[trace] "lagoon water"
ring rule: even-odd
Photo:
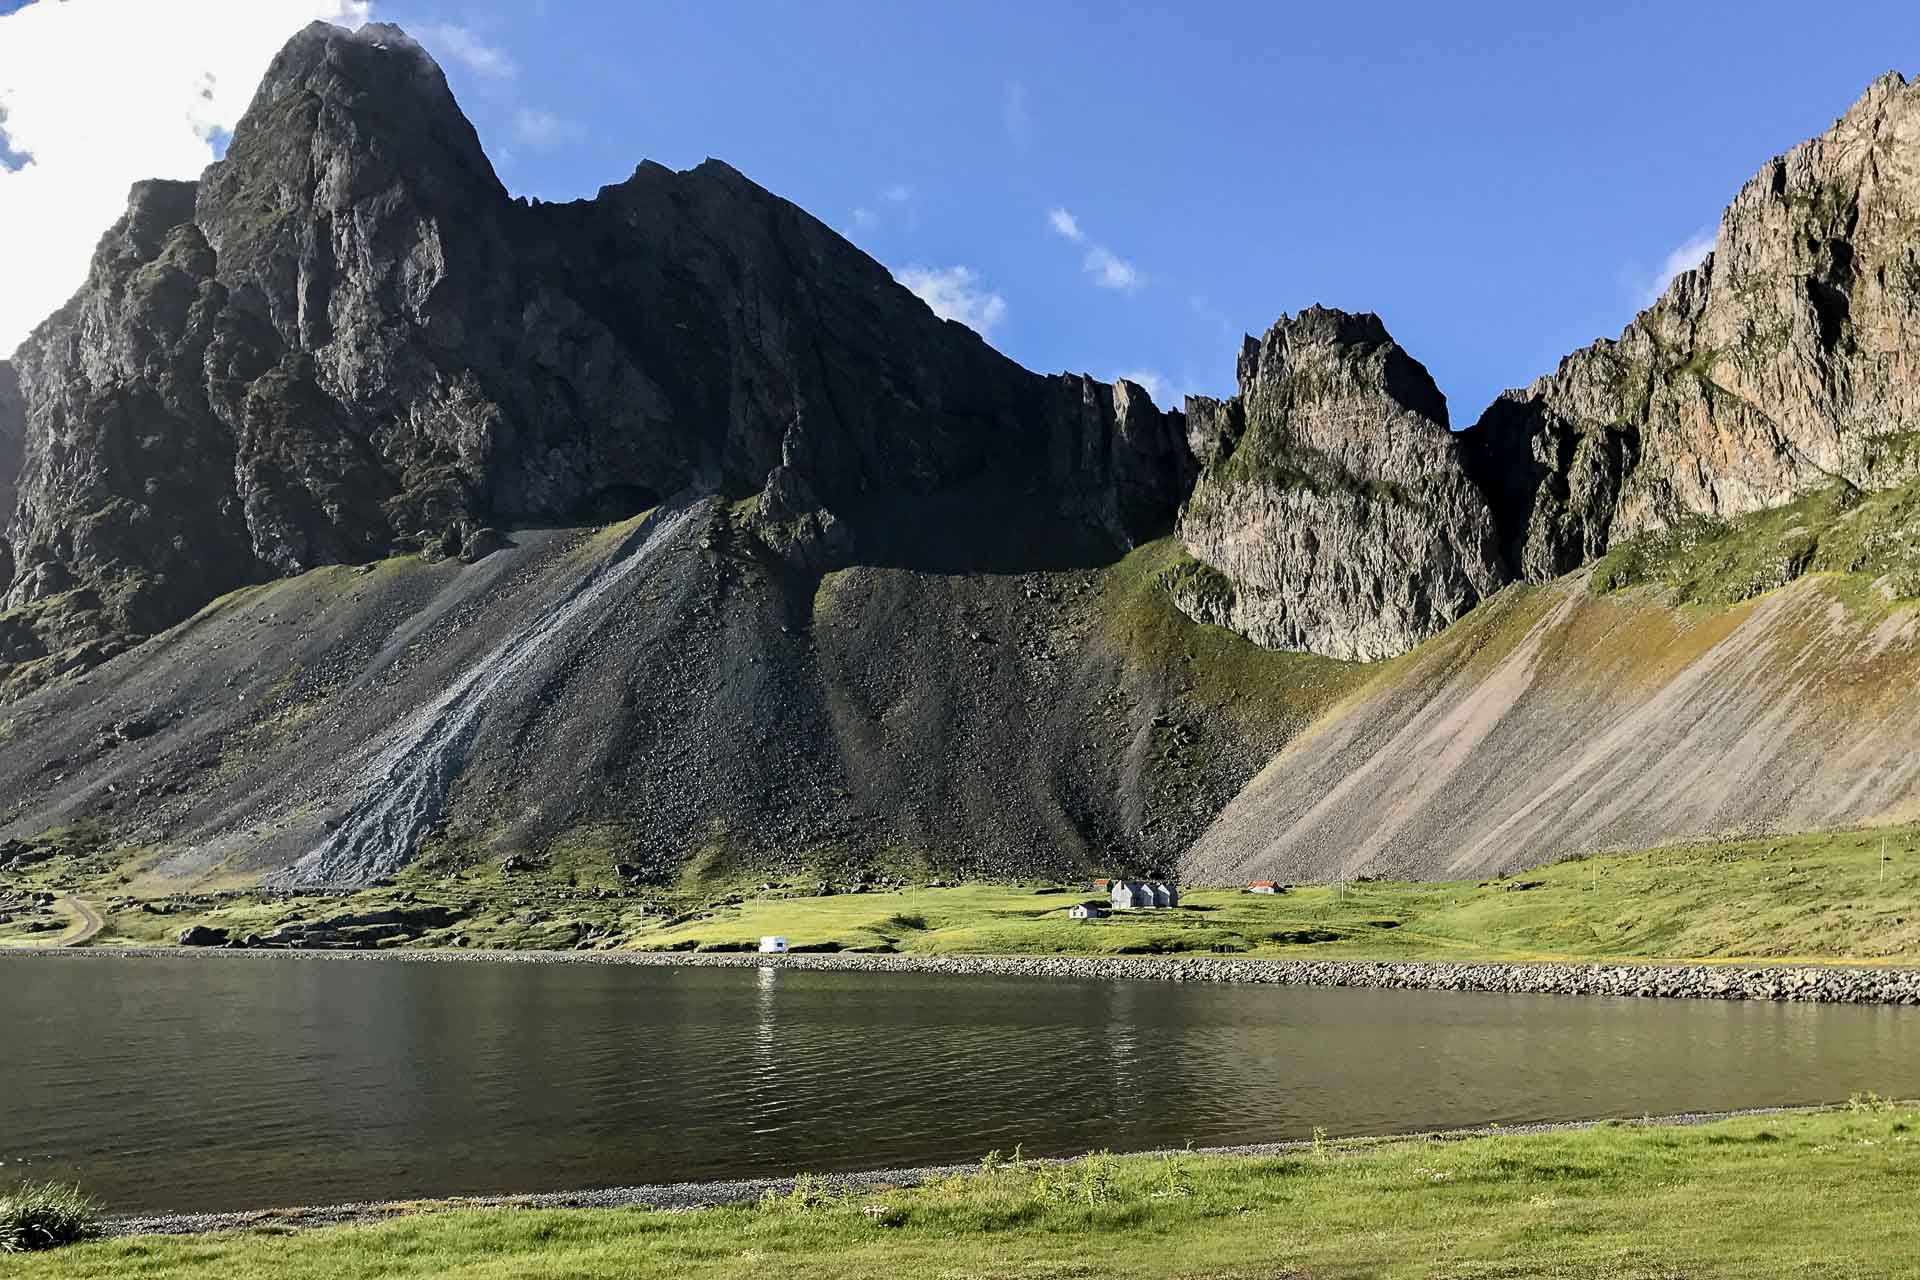
[[[19,1174],[76,1179],[117,1211],[214,1210],[450,1194],[504,1193],[972,1161],[992,1148],[1054,1154],[1301,1139],[1318,1125],[1337,1135],[1843,1100],[1853,1090],[1920,1095],[1920,1010],[1734,1003],[730,969],[293,959],[25,957],[0,960],[0,1184]]]

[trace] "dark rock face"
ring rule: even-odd
[[[24,460],[25,440],[25,407],[20,394],[18,376],[10,362],[0,360],[0,598],[11,585],[14,561],[6,530],[12,521],[19,473]]]
[[[1573,353],[1554,374],[1498,400],[1466,437],[1471,465],[1496,507],[1508,560],[1521,577],[1540,580],[1571,570],[1625,537],[1699,517],[1725,517],[1775,507],[1841,479],[1866,490],[1897,486],[1920,470],[1920,141],[1920,87],[1891,74],[1876,82],[1830,131],[1773,160],[1745,186],[1724,214],[1713,253],[1700,268],[1684,274],[1619,337]]]
[[[1506,581],[1491,512],[1464,465],[1458,442],[1448,429],[1446,403],[1425,369],[1394,343],[1377,317],[1316,308],[1280,320],[1259,342],[1248,338],[1238,366],[1239,395],[1231,401],[1190,400],[1187,414],[1188,446],[1205,467],[1179,521],[1180,537],[1206,570],[1186,575],[1175,587],[1176,599],[1190,616],[1235,630],[1262,644],[1346,659],[1374,660],[1397,655],[1441,630]]]
[[[433,61],[398,28],[374,24],[354,33],[315,23],[277,56],[222,160],[197,184],[143,183],[97,253],[86,288],[21,349],[28,436],[8,603],[35,614],[24,649],[55,652],[55,613],[102,643],[155,632],[236,586],[412,547],[451,556],[488,541],[486,527],[620,519],[686,489],[757,501],[765,544],[810,573],[854,563],[1006,568],[1044,547],[1066,564],[1092,562],[1165,530],[1193,475],[1180,415],[1159,413],[1139,388],[1034,376],[960,326],[939,320],[880,266],[805,213],[714,160],[681,174],[650,163],[590,201],[541,206],[508,198]]]

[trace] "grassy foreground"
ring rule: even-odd
[[[1096,1156],[1059,1168],[995,1161],[975,1174],[930,1186],[835,1197],[814,1184],[758,1206],[696,1212],[467,1210],[415,1215],[375,1226],[106,1241],[13,1261],[8,1272],[25,1280],[81,1280],[94,1277],[463,1277],[823,1277],[1131,1277],[1479,1280],[1526,1277],[1632,1280],[1913,1277],[1920,1252],[1920,1107],[1869,1100],[1849,1110],[1739,1119],[1691,1129],[1615,1123],[1586,1131],[1338,1146],[1282,1158]]]
[[[190,923],[263,936],[302,920],[385,912],[425,922],[377,939],[377,945],[525,949],[740,950],[768,934],[787,935],[795,949],[923,954],[1230,954],[1279,957],[1488,960],[1801,960],[1920,963],[1920,827],[1907,826],[1687,845],[1589,858],[1486,881],[1308,886],[1270,897],[1233,890],[1191,891],[1179,908],[1076,923],[1065,910],[1088,895],[1085,885],[967,885],[819,895],[817,884],[779,887],[693,880],[624,897],[604,864],[586,858],[511,877],[493,863],[452,874],[410,870],[398,884],[338,898],[286,900],[260,895],[178,902],[161,915],[132,900],[91,897],[107,920],[95,946],[165,945]],[[0,945],[45,945],[42,918],[71,929],[68,904],[59,902],[0,925]]]

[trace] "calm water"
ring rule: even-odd
[[[1318,1124],[1337,1134],[1839,1100],[1855,1089],[1920,1095],[1920,1010],[1746,1004],[732,970],[291,960],[90,960],[0,959],[0,1174],[76,1177],[119,1210],[218,1209],[440,1194],[547,1190],[738,1175],[913,1165],[975,1159],[990,1148],[1062,1153],[1300,1138]]]

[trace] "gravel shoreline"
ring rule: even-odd
[[[474,951],[454,950],[313,951],[275,949],[73,948],[0,951],[0,960],[9,955],[98,959],[188,956],[211,959],[311,959],[447,963],[603,964],[700,968],[778,968],[804,971],[1232,983],[1372,989],[1920,1006],[1920,968],[1731,964],[1295,960],[1173,956],[921,956],[857,953],[815,953],[766,956],[751,953]]]
[[[107,1236],[192,1235],[255,1229],[283,1232],[380,1222],[417,1214],[470,1210],[647,1208],[660,1211],[685,1212],[755,1202],[767,1195],[785,1195],[795,1187],[795,1177],[780,1177],[617,1187],[584,1191],[374,1202],[251,1211],[120,1216],[102,1223]],[[1580,1131],[1618,1122],[1644,1128],[1696,1126],[1739,1117],[1806,1114],[1829,1109],[1824,1107],[1780,1107],[1672,1115],[1628,1120],[1604,1119],[1506,1126],[1492,1126],[1333,1140],[1340,1154],[1355,1154],[1380,1145],[1417,1140],[1456,1141],[1479,1136],[1510,1136]],[[977,1163],[821,1175],[821,1181],[836,1195],[914,1186],[979,1169]],[[1313,1149],[1311,1140],[1122,1154],[1132,1156],[1192,1155],[1276,1157]],[[1071,1159],[1030,1160],[1034,1164],[1071,1164]]]

